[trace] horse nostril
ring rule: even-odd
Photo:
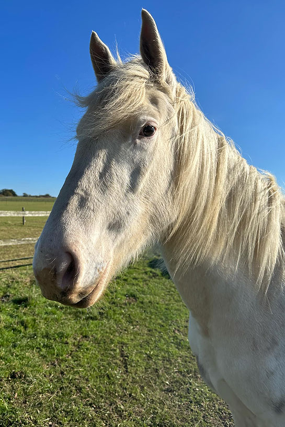
[[[65,252],[62,257],[58,271],[57,278],[57,282],[62,291],[66,291],[71,288],[72,288],[75,283],[78,276],[79,270],[79,268],[77,260],[75,256],[69,252]]]

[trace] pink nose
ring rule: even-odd
[[[61,301],[67,299],[66,303],[75,303],[74,299],[78,300],[78,296],[76,297],[77,292],[75,292],[76,284],[78,281],[80,266],[79,260],[75,253],[70,250],[64,251],[63,250],[56,254],[51,255],[51,254],[44,256],[42,251],[38,247],[34,259],[34,273],[40,287],[44,296],[49,299]]]

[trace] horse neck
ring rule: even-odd
[[[278,261],[284,258],[282,239],[282,221],[284,224],[284,200],[273,176],[269,174],[262,174],[253,167],[248,165],[235,148],[232,143],[227,141],[223,134],[218,133],[191,101],[188,96],[188,103],[184,99],[177,114],[180,127],[180,135],[177,141],[175,191],[174,202],[176,218],[166,244],[176,267],[174,272],[184,273],[188,266],[205,264],[209,266],[217,265],[230,274],[242,268],[255,284],[266,292]]]

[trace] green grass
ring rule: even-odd
[[[26,211],[47,211],[51,210],[55,201],[55,198],[44,198],[22,197],[0,197],[0,210],[13,211],[21,211],[23,206]]]
[[[158,426],[162,427],[187,426],[233,426],[230,415],[226,407],[204,384],[197,371],[195,360],[191,353],[187,339],[188,313],[171,281],[157,269],[151,268],[148,259],[144,258],[132,266],[112,282],[103,299],[92,308],[85,310],[76,310],[42,298],[33,277],[31,268],[2,272],[0,278],[1,323],[0,346],[0,426],[76,426],[80,427],[89,426]]]
[[[19,239],[29,237],[39,237],[44,225],[47,220],[47,217],[27,217],[25,225],[22,224],[22,217],[0,217],[0,240],[9,239]]]
[[[206,386],[200,378],[187,338],[188,313],[171,281],[145,257],[116,278],[111,284],[103,299],[92,308],[85,310],[76,310],[44,299],[35,283],[31,267],[0,271],[0,426],[81,427],[152,426],[156,427],[197,426],[233,426],[232,419],[226,406]],[[47,218],[29,216],[24,227],[20,218],[0,218],[0,239],[38,237]],[[0,260],[33,255],[34,244],[0,247]],[[26,210],[36,210],[33,206]],[[38,210],[49,210],[42,207]],[[0,210],[4,209],[0,203]]]
[[[22,223],[22,217],[0,217],[0,240],[31,238],[38,238],[40,235],[46,221],[48,217],[26,217],[26,222],[24,226]],[[51,210],[55,199],[43,199],[14,197],[16,198],[8,198],[7,204],[4,198],[0,198],[0,210],[21,210],[20,207],[23,203],[17,199],[21,199],[25,201],[26,210]],[[34,244],[27,244],[29,245],[0,246],[0,260],[5,260],[31,256],[34,254]],[[17,264],[14,262],[12,263],[0,263],[0,268]],[[20,261],[21,264],[30,262],[32,261]]]
[[[28,217],[25,225],[23,227],[20,217],[0,217],[0,240],[13,239],[32,238],[30,237],[38,238],[40,235],[44,225],[48,217]],[[19,258],[33,256],[34,252],[34,243],[30,244],[7,246],[0,246],[0,260],[6,260]],[[1,262],[0,267],[6,267],[18,264],[25,264],[32,261],[26,260],[28,261],[22,261],[9,263],[5,263]]]

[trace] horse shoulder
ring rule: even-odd
[[[189,339],[190,345],[197,359],[198,366],[202,377],[207,384],[228,403],[233,413],[237,414],[244,414],[253,425],[262,426],[262,422],[253,421],[260,416],[260,420],[266,415],[268,425],[285,425],[285,295],[281,287],[267,295],[271,303],[266,303],[259,297],[253,286],[239,280],[229,282],[218,275],[202,273],[203,269],[191,269],[191,273],[182,284],[178,279],[177,287],[190,311],[189,328]]]

